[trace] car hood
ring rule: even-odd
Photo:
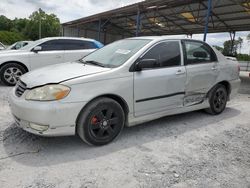
[[[22,82],[24,82],[27,86],[27,88],[31,88],[47,84],[58,83],[68,80],[76,78],[94,74],[110,70],[110,68],[105,68],[97,66],[84,64],[82,63],[74,62],[70,62],[68,63],[63,63],[49,66],[34,70],[25,74],[20,78]]]

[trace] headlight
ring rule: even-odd
[[[52,84],[50,85],[46,85],[41,87],[35,88],[27,92],[26,96],[25,97],[26,100],[46,101],[50,101],[63,99],[65,97],[69,94],[70,90],[70,88],[66,86],[58,84]]]

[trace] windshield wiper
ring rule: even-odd
[[[105,67],[105,65],[96,61],[85,61],[81,59],[79,61],[85,64],[90,64],[102,67]]]
[[[84,61],[88,64],[90,64],[102,67],[105,67],[105,65],[99,62],[95,61]]]

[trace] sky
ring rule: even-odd
[[[4,15],[10,19],[14,19],[15,17],[20,18],[27,18],[32,12],[37,10],[41,8],[47,13],[53,13],[57,15],[62,23],[83,17],[91,15],[116,8],[135,3],[142,0],[0,0],[0,15]],[[210,45],[214,45],[223,46],[223,42],[230,39],[229,33],[216,33],[214,34],[208,34],[207,41]],[[244,42],[242,48],[241,53],[249,53],[250,49],[249,45],[247,42],[246,37],[249,32],[236,32],[236,39],[239,37],[243,38]],[[203,34],[199,34],[197,35],[193,35],[193,38],[203,40]]]

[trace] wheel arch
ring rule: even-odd
[[[24,64],[18,61],[8,61],[6,62],[5,62],[0,65],[0,69],[5,65],[7,64],[14,63],[19,65],[23,67],[26,71],[27,73],[29,71],[28,67]]]
[[[128,119],[129,107],[127,103],[121,96],[114,94],[105,94],[97,96],[92,99],[82,108],[77,117],[76,122],[76,126],[79,119],[81,113],[85,110],[88,105],[89,104],[95,100],[99,98],[103,98],[103,97],[112,99],[119,103],[124,111],[125,115],[125,125],[127,125],[128,121]]]
[[[227,81],[222,81],[217,84],[219,84],[224,85],[227,91],[228,95],[229,96],[231,92],[231,84]]]
[[[210,89],[207,95],[208,97],[209,95],[214,88],[215,87],[220,84],[224,86],[225,86],[226,89],[228,94],[228,101],[230,99],[231,87],[231,83],[230,85],[229,81],[223,80],[225,81],[221,81],[219,82]]]

